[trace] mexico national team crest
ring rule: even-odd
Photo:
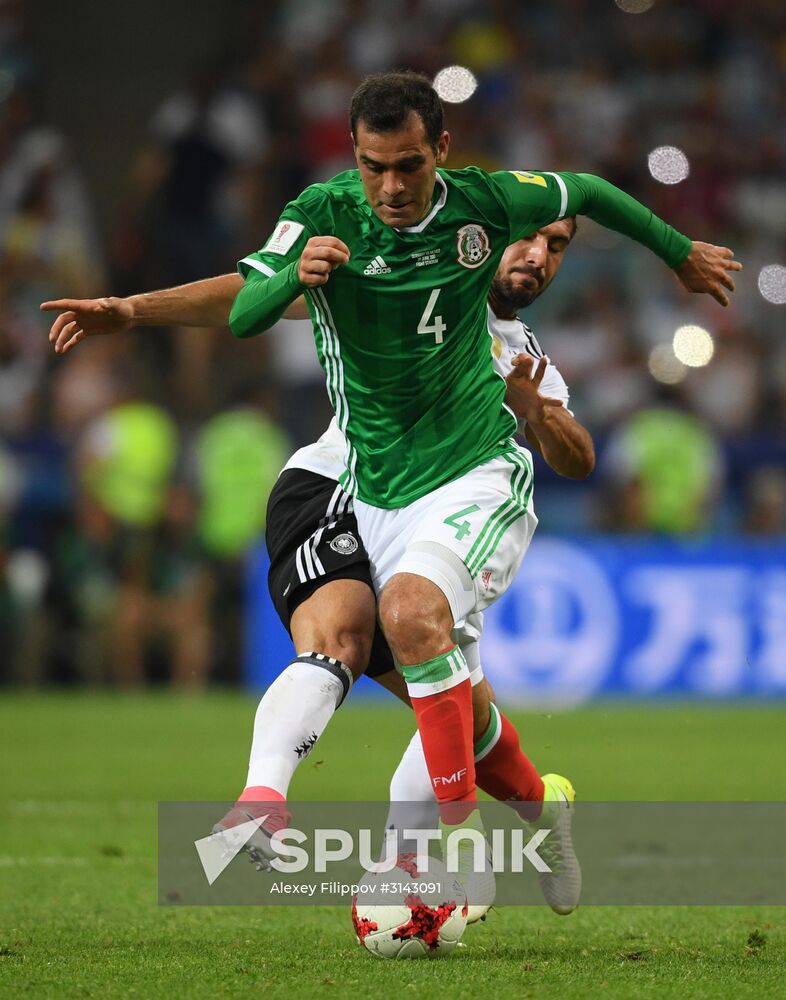
[[[457,257],[458,263],[467,268],[473,269],[479,267],[489,258],[491,250],[489,238],[484,227],[477,224],[468,224],[457,230]]]
[[[335,552],[341,555],[352,555],[358,548],[358,542],[352,534],[348,533],[342,533],[334,538],[329,544],[331,549]]]

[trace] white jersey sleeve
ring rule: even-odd
[[[523,353],[530,355],[537,361],[545,355],[531,330],[520,319],[506,320],[497,318],[489,307],[488,314],[488,327],[492,342],[492,353],[495,369],[502,378],[506,378],[512,369],[512,359],[517,355]],[[559,399],[572,416],[569,406],[569,389],[563,377],[555,365],[549,361],[540,386],[540,393],[544,396]],[[524,419],[518,418],[518,432],[523,434],[526,423]]]

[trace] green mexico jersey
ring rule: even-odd
[[[556,178],[545,175],[489,174],[474,167],[456,171],[439,170],[432,209],[418,225],[400,230],[387,225],[376,217],[367,203],[357,171],[347,171],[326,183],[313,185],[287,207],[267,246],[240,263],[241,274],[271,275],[297,259],[310,236],[335,235],[350,247],[350,262],[334,271],[325,285],[306,291],[319,355],[338,422],[350,443],[344,487],[372,505],[399,508],[508,449],[517,421],[502,404],[506,386],[492,365],[486,318],[486,300],[491,279],[508,244],[559,217],[564,199]],[[537,197],[521,197],[528,187]]]
[[[371,505],[387,508],[401,507],[511,448],[517,420],[504,406],[505,383],[493,368],[486,319],[486,302],[489,286],[506,246],[565,215],[573,205],[571,175],[509,171],[491,173],[472,167],[460,170],[439,170],[431,210],[416,226],[397,229],[382,223],[367,204],[358,171],[347,171],[324,183],[312,185],[286,207],[266,246],[238,264],[247,284],[236,301],[237,306],[251,282],[266,282],[286,269],[279,279],[296,282],[297,261],[309,237],[334,235],[350,249],[350,261],[332,272],[325,285],[304,290],[311,314],[317,349],[339,425],[349,441],[344,487]],[[233,309],[232,328],[239,335],[246,335]]]

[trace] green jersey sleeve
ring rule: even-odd
[[[566,204],[563,189],[556,174],[526,171],[499,171],[488,174],[493,189],[503,206],[509,222],[511,243],[565,216]]]
[[[554,173],[531,171],[503,171],[489,175],[500,199],[505,206],[510,220],[510,241],[515,241],[542,227],[567,216],[585,215],[607,228],[617,231],[644,245],[658,256],[670,267],[678,267],[691,251],[692,241],[661,219],[645,206],[612,184],[595,175],[564,172]]]
[[[231,307],[229,325],[232,332],[237,338],[247,338],[263,332],[273,326],[283,315],[287,307],[304,291],[297,275],[298,264],[297,260],[288,264],[281,270],[268,277],[257,269],[253,267],[245,277],[245,281]]]
[[[560,173],[556,176],[565,184],[567,198],[567,215],[583,214],[605,227],[617,231],[644,245],[663,260],[669,267],[674,268],[683,262],[691,251],[692,241],[656,215],[644,205],[612,184],[597,176],[589,174]]]
[[[286,206],[271,235],[260,250],[245,257],[238,264],[238,271],[244,279],[244,284],[234,301],[230,314],[230,328],[235,336],[244,338],[256,335],[271,327],[280,319],[289,304],[302,293],[303,287],[297,276],[299,258],[309,238],[330,233],[329,224],[318,217],[324,214],[323,204],[327,199],[320,185],[313,185]]]

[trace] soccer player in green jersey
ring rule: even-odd
[[[356,678],[363,670],[409,704],[406,685],[394,668],[390,652],[374,633],[375,614],[370,567],[349,499],[338,486],[346,444],[334,421],[318,441],[299,450],[288,462],[269,501],[267,538],[271,564],[269,583],[272,599],[298,650],[317,648],[342,661]],[[594,455],[591,438],[566,408],[569,390],[556,369],[545,359],[531,332],[517,318],[517,309],[530,304],[554,280],[575,230],[575,220],[569,217],[541,229],[507,249],[490,288],[487,322],[496,369],[508,382],[507,401],[522,423],[520,429],[558,473],[582,479],[592,470]],[[272,787],[284,797],[303,751],[319,738],[350,686],[301,661],[295,669],[286,669],[266,691],[256,714],[246,787]],[[51,338],[57,350],[70,350],[83,336],[122,332],[143,315],[147,326],[168,322],[195,325],[225,322],[243,279],[227,275],[126,299],[64,300],[44,305],[63,310],[52,325]],[[541,775],[520,747],[518,735],[506,716],[489,703],[491,694],[476,651],[482,616],[474,616],[462,635],[462,649],[468,662],[473,695],[474,750],[478,785],[497,799],[529,803],[536,811],[566,780],[557,775]],[[391,784],[391,798],[408,803],[391,814],[392,826],[431,829],[434,797],[418,733],[411,742]],[[547,900],[558,913],[568,913],[578,904],[580,874],[567,829],[564,836],[548,840],[559,850],[559,864],[551,858],[552,874],[543,884]],[[247,821],[254,808],[243,793],[237,806],[222,819],[216,830]],[[491,880],[469,908],[468,922],[483,915],[494,897]],[[286,310],[290,319],[309,315],[302,297]],[[265,831],[260,830],[248,847],[264,859]],[[335,703],[322,705],[323,687],[333,684]],[[321,696],[314,712],[308,711],[313,688]],[[276,825],[268,818],[266,832]]]
[[[355,512],[373,567],[381,624],[403,673],[414,706],[430,776],[446,823],[465,821],[475,810],[471,696],[467,665],[452,630],[503,593],[519,565],[535,526],[530,457],[511,440],[517,423],[503,403],[505,387],[490,363],[485,313],[486,293],[506,245],[566,215],[584,214],[639,241],[657,253],[690,290],[708,292],[725,305],[737,265],[730,250],[692,242],[615,187],[591,175],[521,171],[488,173],[479,169],[443,170],[449,143],[438,96],[426,79],[414,74],[384,74],[365,79],[353,97],[349,116],[358,168],[307,189],[286,208],[264,248],[240,262],[246,280],[231,310],[232,331],[243,338],[266,330],[298,295],[305,292],[332,403],[348,442],[344,486],[355,495]],[[259,788],[259,799],[267,800],[269,789]]]
[[[246,281],[232,308],[232,329],[246,337],[268,328],[297,296],[305,290],[331,398],[349,443],[345,484],[357,496],[356,509],[381,594],[380,616],[413,698],[431,778],[447,819],[462,819],[473,810],[475,797],[470,696],[466,662],[451,636],[452,628],[503,592],[517,567],[534,528],[529,457],[511,442],[516,420],[502,404],[504,383],[492,370],[485,323],[485,297],[505,246],[558,218],[579,212],[633,237],[659,254],[689,290],[708,292],[724,305],[733,283],[729,272],[740,269],[730,250],[689,241],[611,185],[588,175],[441,169],[449,149],[439,101],[428,81],[413,74],[389,74],[367,79],[352,98],[351,124],[358,169],[308,189],[287,207],[265,247],[240,262]],[[260,787],[259,800],[280,799]]]

